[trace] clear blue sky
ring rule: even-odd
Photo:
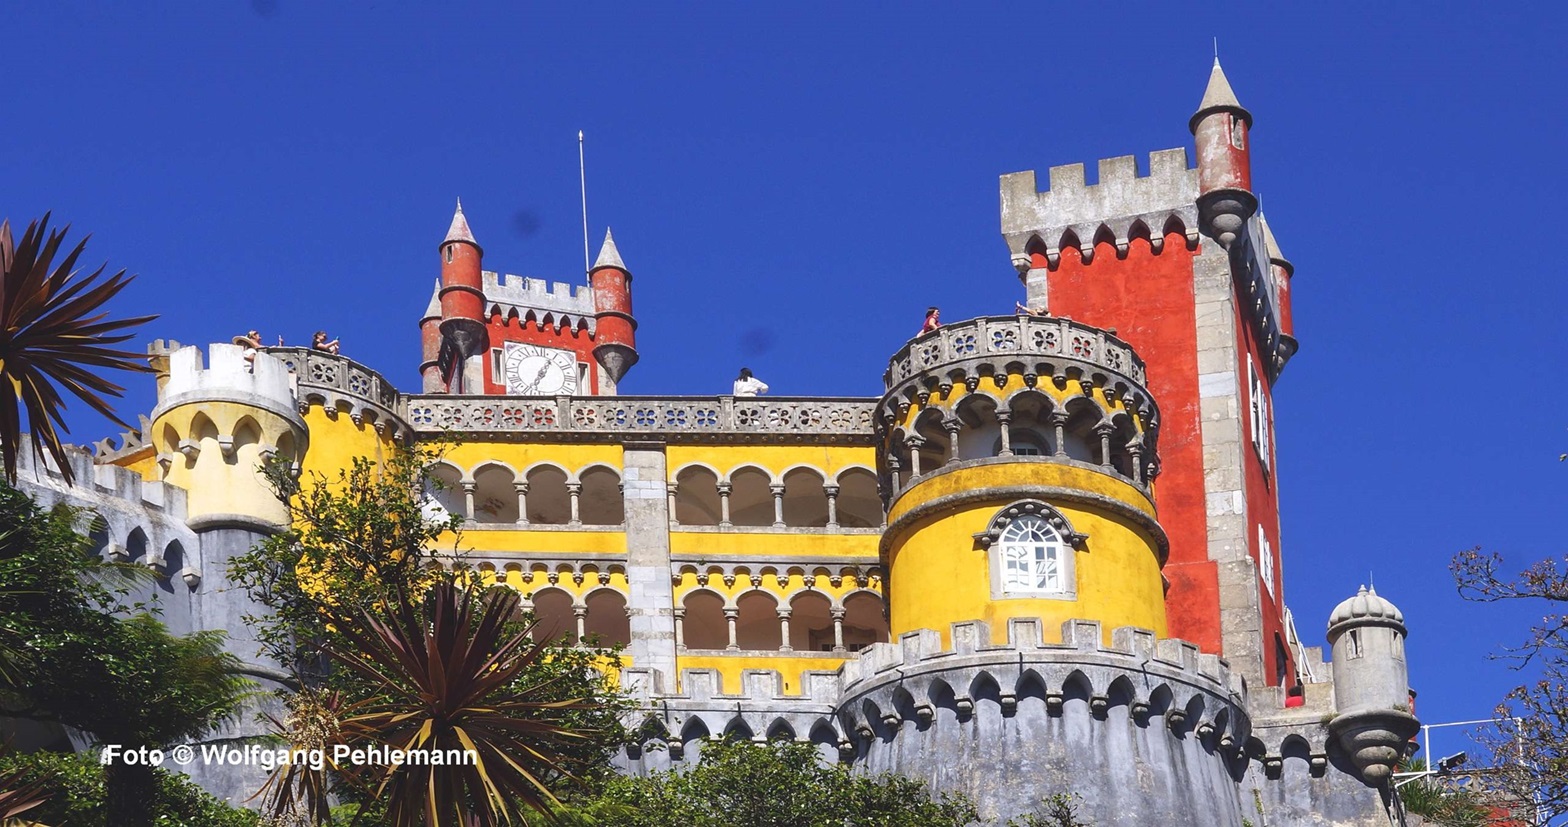
[[[188,342],[224,341],[251,326],[301,343],[320,326],[408,390],[417,387],[418,321],[438,270],[436,249],[460,195],[491,270],[564,280],[582,278],[575,133],[587,131],[589,206],[595,244],[611,224],[634,281],[641,361],[624,383],[625,393],[718,393],[746,363],[782,394],[878,395],[886,358],[915,330],[928,303],[952,319],[1008,311],[1021,292],[998,230],[997,175],[1189,144],[1186,122],[1202,93],[1214,35],[1238,97],[1254,114],[1254,180],[1285,254],[1295,263],[1295,318],[1301,349],[1276,391],[1287,598],[1308,641],[1320,641],[1327,612],[1369,577],[1407,612],[1418,709],[1428,721],[1483,717],[1517,676],[1486,658],[1547,607],[1482,607],[1457,600],[1445,569],[1452,553],[1479,544],[1523,558],[1561,552],[1568,438],[1563,277],[1567,57],[1563,11],[1349,5],[1280,12],[1258,3],[999,5],[792,4],[788,6],[574,3],[571,11],[519,11],[511,4],[252,2],[11,5],[0,69],[7,86],[0,213],[19,223],[46,210],[94,234],[87,257],[141,274],[117,310],[163,314],[147,333]],[[77,410],[74,436],[84,441],[110,433],[106,423]],[[140,381],[121,409],[131,418],[152,406],[150,383]]]

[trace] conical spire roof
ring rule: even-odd
[[[598,256],[594,263],[592,269],[596,270],[605,267],[612,267],[626,272],[626,268],[615,244],[611,231],[607,228],[606,236]]]
[[[1204,95],[1198,109],[1189,122],[1190,129],[1195,132],[1198,124],[1204,117],[1216,111],[1230,111],[1247,123],[1249,131],[1252,125],[1252,116],[1238,101],[1216,56]]]
[[[1289,272],[1293,274],[1293,266],[1282,254],[1272,231],[1265,217],[1260,211],[1258,215],[1259,224],[1262,230],[1265,252],[1270,261],[1285,268]]]
[[[442,317],[442,311],[440,303],[440,295],[441,283],[439,279],[435,279],[434,285],[431,298],[424,315],[421,320],[438,319]]]
[[[458,199],[456,209],[448,232],[443,242],[460,241],[479,246],[471,231],[463,211],[460,199]]]

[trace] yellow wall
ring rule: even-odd
[[[669,445],[666,454],[668,466],[672,479],[681,468],[691,464],[703,464],[714,468],[722,475],[744,466],[756,466],[776,475],[795,465],[808,465],[835,477],[842,469],[857,466],[875,471],[875,450],[869,446],[813,445]]]
[[[854,654],[834,656],[814,652],[810,657],[801,654],[788,653],[770,657],[746,656],[732,656],[720,654],[682,654],[677,657],[677,670],[704,668],[719,670],[722,693],[735,694],[741,692],[741,676],[745,669],[766,669],[780,672],[783,683],[783,692],[787,695],[800,695],[802,690],[802,673],[808,671],[835,671]],[[680,685],[675,692],[686,692],[686,687]]]
[[[374,424],[366,419],[357,426],[346,412],[330,417],[320,405],[312,405],[304,417],[310,436],[309,449],[302,464],[303,473],[307,476],[318,473],[330,480],[336,480],[340,471],[350,468],[354,457],[365,457],[380,464],[398,448],[392,440],[390,427],[385,435],[378,434]]]
[[[152,426],[155,450],[169,461],[161,479],[187,491],[187,515],[192,518],[218,514],[235,514],[282,525],[288,518],[287,511],[267,486],[258,470],[263,462],[260,451],[263,445],[302,444],[304,435],[290,421],[275,413],[258,407],[223,401],[209,401],[198,404],[180,405],[160,414]],[[243,420],[255,422],[260,441],[237,444],[234,458],[223,457],[218,437],[234,437]],[[178,449],[184,439],[199,443],[200,451],[194,459],[188,458]]]
[[[793,533],[813,530],[796,529],[791,532],[748,532],[744,529],[720,531],[682,531],[678,529],[670,534],[671,555],[684,557],[693,556],[730,559],[736,557],[780,558],[781,563],[791,557],[877,558],[879,534],[839,534],[818,530],[814,533]]]
[[[520,474],[534,463],[547,462],[557,465],[572,473],[594,464],[603,464],[620,471],[623,466],[623,447],[617,444],[586,444],[526,443],[476,440],[456,445],[443,454],[443,459],[463,470],[470,477],[473,471],[488,462],[501,462]]]
[[[901,495],[889,517],[888,557],[891,627],[893,635],[919,628],[935,629],[949,642],[949,623],[975,619],[990,622],[994,642],[1005,642],[1008,618],[1040,617],[1047,640],[1058,640],[1060,623],[1073,618],[1099,620],[1108,643],[1111,629],[1126,625],[1150,629],[1162,637],[1168,630],[1156,537],[1130,517],[1102,507],[1041,496],[1059,510],[1077,532],[1089,536],[1084,550],[1073,552],[1076,572],[1076,599],[993,598],[989,551],[979,545],[972,535],[985,530],[997,510],[1022,497],[998,495],[935,512],[900,526],[900,518],[939,497],[1003,486],[1058,487],[1106,495],[1152,517],[1153,507],[1140,491],[1116,478],[1086,469],[1049,462],[1009,462],[957,468],[927,477]]]

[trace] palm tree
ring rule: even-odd
[[[519,678],[549,652],[550,641],[534,641],[529,630],[512,624],[520,609],[520,594],[508,588],[464,589],[451,582],[441,582],[422,599],[404,596],[376,610],[360,613],[357,621],[340,629],[344,641],[330,650],[335,659],[378,687],[380,696],[365,702],[361,712],[343,720],[342,735],[344,745],[425,752],[465,751],[473,755],[473,764],[452,766],[405,764],[399,767],[345,766],[338,768],[348,781],[386,804],[388,827],[455,824],[489,827],[514,822],[526,809],[542,813],[558,803],[546,784],[568,776],[573,744],[586,740],[589,734],[560,723],[563,716],[587,707],[582,699],[558,700],[552,678],[530,686],[521,686]]]
[[[121,396],[123,388],[93,373],[94,367],[147,372],[142,355],[111,347],[133,337],[123,331],[154,319],[156,315],[111,320],[100,308],[133,280],[122,270],[101,281],[105,266],[80,279],[75,267],[87,243],[84,237],[56,267],[53,261],[70,228],[48,231],[49,214],[29,225],[19,243],[14,243],[8,220],[0,224],[0,381],[0,448],[6,480],[15,481],[22,428],[22,413],[24,409],[36,452],[47,450],[68,482],[73,476],[58,432],[70,430],[63,422],[61,387],[119,425],[131,427],[117,417],[103,396]]]

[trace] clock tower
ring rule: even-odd
[[[424,392],[469,395],[544,396],[614,395],[621,379],[638,359],[630,293],[631,277],[609,232],[584,286],[482,270],[479,249],[460,207],[442,249],[442,278],[421,321]]]

